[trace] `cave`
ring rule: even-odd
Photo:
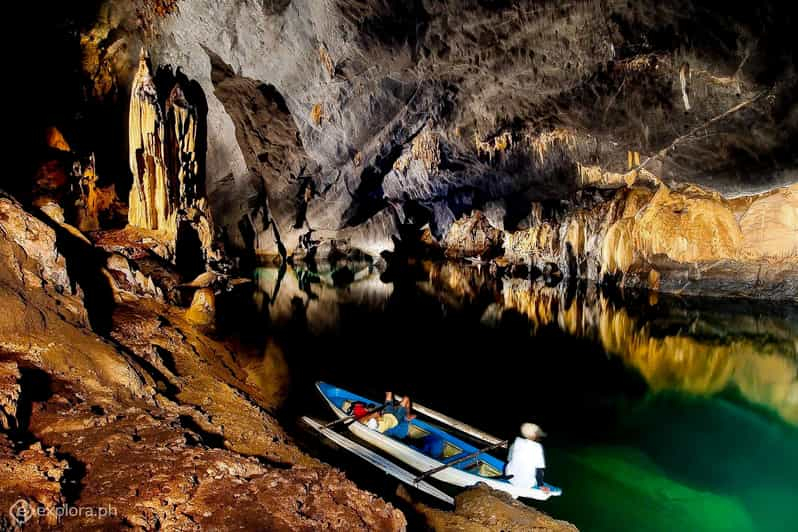
[[[93,0],[20,8],[23,28],[11,59],[14,142],[9,168],[0,185],[0,528],[461,530],[788,530],[798,461],[798,80],[794,9],[789,2],[557,0],[257,0]]]

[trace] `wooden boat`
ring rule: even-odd
[[[546,484],[547,491],[540,487],[526,488],[513,485],[503,474],[505,461],[486,453],[480,453],[473,458],[457,463],[461,458],[477,452],[481,449],[451,434],[441,427],[425,420],[420,416],[411,421],[407,437],[401,440],[371,429],[362,423],[355,421],[347,423],[347,428],[359,438],[422,473],[450,463],[454,464],[432,474],[431,478],[460,487],[467,487],[482,482],[493,488],[506,492],[515,497],[544,500],[562,493],[559,488]],[[321,395],[339,419],[348,417],[347,408],[357,400],[371,406],[379,403],[326,383],[318,382],[316,386]],[[462,432],[484,434],[474,430],[464,432],[462,427],[470,427],[439,414],[435,419],[445,425],[441,420],[450,420],[460,425],[448,424]],[[485,441],[498,439],[486,435]],[[416,414],[423,414],[422,410],[415,410]]]

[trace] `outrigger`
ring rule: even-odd
[[[507,442],[414,402],[413,411],[419,416],[411,420],[407,438],[400,440],[372,429],[354,419],[347,411],[356,402],[378,406],[379,403],[326,383],[318,382],[316,387],[338,419],[326,426],[308,417],[302,418],[307,424],[342,447],[359,456],[392,476],[451,505],[453,499],[424,480],[430,478],[459,487],[467,487],[481,482],[516,497],[544,500],[562,493],[560,488],[546,484],[546,490],[540,487],[524,488],[512,484],[504,474],[505,461],[490,455],[488,451],[505,446]],[[332,430],[333,424],[345,424],[350,431],[360,439],[392,456],[420,473],[415,475],[380,455]],[[489,445],[478,447],[449,433],[442,427],[447,427]],[[430,439],[436,439],[436,445],[429,445]]]

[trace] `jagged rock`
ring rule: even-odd
[[[615,193],[609,201],[590,201],[583,208],[572,209],[561,216],[537,219],[530,229],[507,234],[504,246],[505,256],[513,261],[527,263],[542,269],[547,264],[554,264],[563,274],[601,281],[605,275],[620,276],[622,285],[695,293],[794,298],[793,278],[798,268],[798,234],[795,223],[798,212],[794,190],[795,186],[757,196],[729,201],[717,194],[694,186],[682,186],[671,189],[662,183],[655,193],[647,188],[625,188]],[[761,235],[764,220],[774,229],[769,238]]]
[[[20,386],[18,383],[21,375],[17,364],[13,361],[0,361],[0,427],[5,430],[9,430],[16,425],[17,402],[19,398]]]
[[[165,242],[150,231],[144,230],[129,225],[122,229],[99,231],[91,234],[94,245],[110,253],[118,253],[130,259],[138,259],[146,257],[151,253],[161,257],[171,256],[172,250]]]
[[[447,256],[452,257],[479,257],[492,253],[501,247],[502,237],[502,232],[491,225],[484,214],[480,211],[475,211],[472,215],[456,220],[451,226],[442,244]]]
[[[136,301],[141,297],[148,297],[163,302],[164,297],[163,291],[155,283],[152,277],[146,275],[131,265],[128,259],[121,255],[113,254],[108,257],[104,273],[112,289],[114,300],[118,303]]]
[[[0,433],[0,504],[5,510],[0,518],[0,525],[9,530],[25,524],[32,516],[43,515],[41,522],[36,518],[36,522],[52,527],[58,524],[56,508],[65,504],[65,498],[62,494],[60,482],[68,465],[66,461],[56,458],[52,449],[44,451],[38,442],[17,454],[13,452],[12,446],[5,435]],[[12,510],[18,519],[10,521]]]
[[[37,299],[41,297],[42,301],[57,301],[60,314],[76,324],[88,325],[88,316],[83,305],[83,294],[79,286],[75,285],[69,277],[64,256],[58,251],[56,233],[43,222],[25,212],[19,204],[10,198],[0,195],[0,267],[0,280],[8,287],[19,286],[18,297]],[[20,315],[5,314],[6,324],[12,327],[15,320],[31,316],[27,312]]]
[[[505,532],[523,532],[531,530],[545,532],[579,532],[575,526],[564,521],[554,519],[540,511],[513,499],[506,494],[490,488],[481,483],[460,493],[455,499],[455,512],[447,512],[430,507],[422,503],[416,503],[415,508],[421,513],[430,529],[436,531],[446,531],[455,530],[467,532],[498,531]],[[406,494],[407,490],[400,488]]]

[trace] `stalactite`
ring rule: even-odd
[[[690,106],[688,95],[688,83],[690,76],[690,69],[688,63],[684,63],[681,67],[679,72],[680,78],[680,83],[685,111],[690,111],[691,107]]]

